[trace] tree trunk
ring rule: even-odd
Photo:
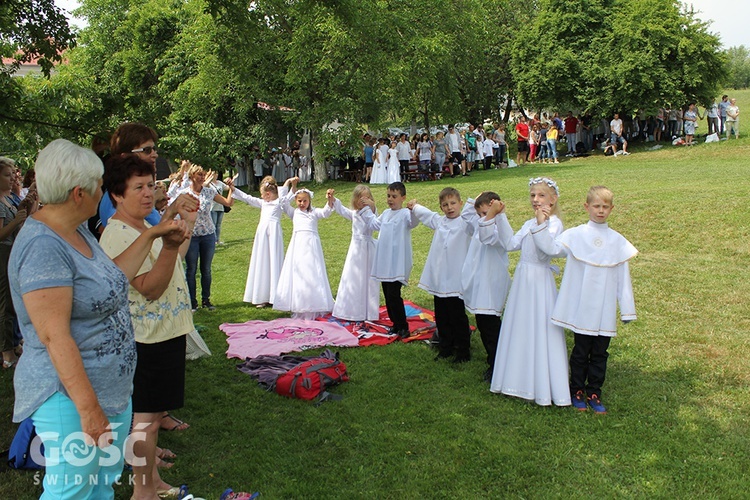
[[[503,121],[503,122],[507,123],[510,117],[510,115],[512,108],[513,100],[513,96],[511,93],[508,98],[504,114]]]

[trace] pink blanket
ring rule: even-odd
[[[359,345],[358,339],[343,327],[337,324],[318,321],[310,321],[281,318],[270,321],[253,320],[242,323],[224,323],[218,328],[228,335],[227,341],[229,345],[227,352],[227,357],[244,359],[256,357],[262,355],[278,355],[326,346],[340,346],[355,347]]]

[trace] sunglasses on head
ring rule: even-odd
[[[157,152],[157,151],[156,147],[151,146],[147,146],[147,147],[138,148],[131,151],[133,153],[140,153],[142,152],[148,155],[149,155],[153,152]]]

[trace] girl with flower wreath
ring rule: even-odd
[[[550,264],[551,256],[544,253],[536,246],[532,234],[542,230],[548,231],[553,239],[563,232],[563,225],[559,217],[558,197],[559,193],[557,184],[549,178],[539,177],[529,180],[531,206],[535,213],[545,209],[549,211],[549,220],[543,225],[538,224],[536,216],[527,221],[514,236],[506,217],[495,217],[503,208],[502,203],[492,203],[486,216],[486,222],[494,218],[500,238],[504,240],[508,251],[521,250],[520,258],[513,277],[500,332],[490,391],[533,401],[539,405],[570,406],[571,400],[568,384],[568,367],[566,342],[563,328],[553,324],[550,319],[557,295],[556,283]]]

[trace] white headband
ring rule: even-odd
[[[297,190],[297,194],[302,193],[307,193],[312,201],[313,197],[314,199],[314,193],[306,188],[302,188]]]
[[[529,187],[532,187],[534,185],[543,183],[554,189],[557,196],[559,196],[559,191],[558,186],[556,182],[546,177],[538,177],[529,179]]]

